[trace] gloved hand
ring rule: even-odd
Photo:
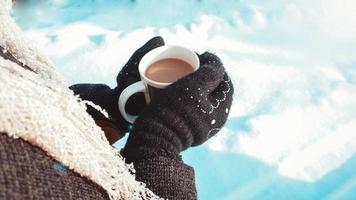
[[[129,124],[121,115],[118,109],[118,99],[122,91],[131,84],[140,80],[140,76],[138,70],[138,65],[140,61],[145,54],[153,49],[164,45],[164,40],[160,37],[154,37],[134,53],[116,77],[117,86],[113,89],[104,84],[76,84],[69,87],[75,94],[80,96],[84,100],[89,100],[105,109],[109,116],[109,120],[100,112],[90,106],[87,107],[87,111],[94,119],[97,124],[102,127],[110,143],[114,142],[123,136],[129,129]],[[137,93],[131,97],[126,104],[126,110],[129,114],[133,114],[137,115],[146,105],[143,93]],[[116,131],[113,129],[119,129]]]
[[[201,65],[198,70],[177,81],[160,92],[141,113],[134,123],[134,127],[122,152],[127,162],[160,156],[175,158],[179,158],[179,153],[184,150],[192,146],[200,145],[213,136],[220,130],[226,121],[231,106],[234,89],[232,84],[219,58],[211,53],[205,53],[199,57]]]

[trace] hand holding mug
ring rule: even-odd
[[[141,80],[131,85],[124,89],[119,98],[118,105],[120,112],[124,119],[131,123],[133,123],[137,117],[126,113],[125,108],[126,102],[131,96],[140,92],[144,93],[147,104],[163,89],[170,85],[177,80],[197,70],[200,64],[197,54],[190,50],[179,46],[163,46],[154,49],[146,54],[139,63],[138,70]]]
[[[158,156],[179,157],[179,153],[187,148],[201,144],[217,133],[226,122],[231,105],[234,90],[231,82],[219,58],[211,53],[206,53],[199,56],[201,64],[198,70],[180,79],[174,83],[168,86],[157,94],[150,103],[141,113],[134,123],[134,127],[129,136],[128,141],[125,146],[123,152],[127,162],[131,162],[140,159]]]
[[[140,80],[140,75],[138,71],[138,64],[144,55],[151,50],[164,45],[164,40],[160,37],[154,37],[136,51],[122,68],[118,74],[116,80],[118,85],[113,89],[104,84],[76,84],[69,87],[72,91],[82,99],[90,101],[101,107],[107,111],[109,115],[109,120],[100,112],[88,105],[87,111],[94,119],[97,125],[99,125],[104,131],[106,136],[110,143],[113,143],[124,135],[128,130],[129,124],[121,115],[118,109],[117,104],[119,96],[126,87]],[[139,113],[146,105],[144,97],[140,92],[131,96],[131,98],[127,100],[126,107],[127,111],[131,113]]]

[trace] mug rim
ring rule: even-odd
[[[149,61],[152,61],[157,56],[161,53],[165,51],[174,48],[178,48],[176,49],[182,50],[190,54],[193,58],[195,63],[194,65],[190,62],[186,60],[179,58],[178,59],[182,60],[189,63],[193,68],[195,72],[199,68],[200,62],[199,64],[199,59],[197,54],[191,50],[185,47],[176,45],[166,45],[164,46],[158,47],[150,51],[143,56],[139,63],[138,69],[141,77],[141,79],[145,79],[142,81],[147,83],[147,84],[157,88],[163,88],[175,82],[172,82],[168,83],[155,81],[151,79],[148,78],[145,74],[145,73],[148,68],[153,62],[149,63]],[[165,59],[172,58],[167,56],[166,58],[163,58],[155,60],[154,62]]]

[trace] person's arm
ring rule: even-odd
[[[161,197],[171,199],[197,199],[194,171],[190,166],[184,164],[179,154],[183,151],[192,146],[200,145],[217,133],[226,121],[232,101],[233,91],[233,86],[218,57],[209,53],[199,56],[202,64],[200,68],[195,72],[179,80],[160,92],[142,112],[134,123],[134,127],[130,134],[122,153],[128,163],[133,163],[136,171],[136,176],[137,180],[145,182],[148,188]]]
[[[136,180],[140,181],[145,183],[149,189],[159,196],[166,199],[179,199],[190,200],[197,199],[197,193],[196,189],[194,169],[191,167],[183,163],[182,159],[173,159],[168,157],[162,156],[155,156],[157,157],[145,158],[134,161],[134,165],[136,172]]]
[[[212,54],[206,53],[199,56],[201,65],[198,71],[178,81],[164,90],[162,98],[157,98],[147,106],[135,123],[123,152],[126,162],[133,163],[135,167],[137,180],[147,183],[147,187],[162,197],[170,199],[197,199],[194,172],[193,168],[183,163],[179,153],[191,146],[199,145],[218,132],[225,122],[231,105],[233,88],[219,58]],[[135,52],[117,76],[117,87],[113,89],[103,84],[79,84],[69,87],[83,99],[91,101],[105,109],[110,114],[108,122],[114,124],[123,134],[127,131],[128,124],[119,113],[117,106],[117,99],[124,88],[140,79],[138,71],[138,63],[145,54],[154,48],[164,45],[162,37],[155,37],[148,42]],[[126,105],[126,110],[132,114],[137,114],[145,105],[144,95],[138,93],[129,99]],[[99,112],[88,106],[88,113],[96,120],[107,120]]]
[[[0,199],[34,199],[38,200],[59,199],[84,199],[109,200],[109,197],[107,193],[101,186],[82,176],[70,169],[69,169],[50,156],[43,149],[39,148],[20,138],[16,139],[9,137],[7,133],[0,132]]]

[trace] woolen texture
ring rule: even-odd
[[[5,133],[0,133],[0,199],[14,200],[27,199],[95,199],[99,200],[108,198],[106,191],[102,188],[89,180],[66,168],[58,162],[50,157],[42,150],[20,139],[15,139],[8,137]]]
[[[84,83],[80,84],[76,84],[69,87],[75,93],[73,94],[79,95],[82,99],[91,101],[97,105],[99,105],[107,111],[110,119],[105,118],[100,112],[88,105],[87,112],[96,120],[106,120],[116,125],[122,133],[127,132],[129,123],[122,117],[118,109],[118,100],[121,93],[125,88],[134,83],[140,80],[140,76],[138,70],[138,66],[140,61],[145,54],[153,49],[164,45],[164,42],[162,38],[158,36],[153,38],[136,51],[122,68],[118,74],[116,79],[117,85],[116,87],[112,89],[108,86],[104,84],[90,84]],[[143,93],[138,93],[130,97],[125,107],[128,113],[136,115],[143,109],[146,104]]]
[[[167,199],[174,200],[193,200],[197,199],[197,192],[195,186],[194,172],[193,168],[189,166],[184,164],[182,160],[177,159],[173,159],[165,157],[155,157],[148,159],[140,160],[134,163],[136,171],[136,178],[141,181],[146,183],[148,188],[149,188],[156,194]]]
[[[178,159],[180,152],[192,146],[200,145],[213,136],[220,130],[226,121],[231,106],[233,93],[233,86],[219,58],[211,53],[206,53],[200,56],[201,67],[195,72],[179,80],[160,92],[143,111],[134,123],[134,129],[130,133],[127,144],[125,145],[123,153],[129,163],[141,159],[162,156]]]
[[[0,56],[7,60],[9,60],[16,63],[17,64],[27,70],[34,72],[30,67],[21,62],[13,56],[10,52],[5,50],[6,49],[1,46],[0,47]]]
[[[0,199],[16,200],[25,199],[94,199],[98,200],[105,199],[109,199],[105,190],[86,178],[80,176],[76,173],[60,164],[49,156],[42,150],[21,139],[15,139],[8,137],[5,133],[0,133]],[[136,175],[137,179],[145,182],[150,189],[158,195],[162,197],[174,200],[184,200],[197,199],[197,195],[195,187],[194,171],[191,167],[186,165],[180,160],[175,160],[163,157],[157,157],[149,159],[143,159],[135,163]]]
[[[8,137],[6,133],[0,133],[0,199],[100,199],[109,199],[105,190],[91,181],[68,169],[58,162],[49,156],[42,150],[21,139],[15,139]],[[135,163],[137,179],[143,181],[158,194],[165,198],[174,199],[196,199],[196,193],[194,177],[194,170],[190,167],[184,164],[181,160],[162,157],[154,157],[156,158],[141,159]],[[9,54],[1,54],[0,56],[9,59]]]

